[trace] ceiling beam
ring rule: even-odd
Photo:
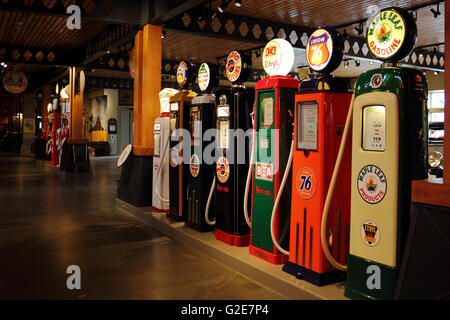
[[[160,25],[182,14],[187,11],[198,7],[209,1],[207,0],[187,0],[189,1],[184,1],[176,7],[163,10],[159,10],[162,12],[158,12],[158,9],[154,7],[153,11],[154,17],[149,20],[150,23]],[[152,1],[154,5],[161,1]]]
[[[141,21],[141,5],[139,1],[110,0],[111,2],[111,6],[105,9],[98,1],[94,2],[94,7],[87,9],[83,5],[79,6],[81,10],[81,19],[103,22],[114,24],[140,25]],[[29,5],[24,4],[23,0],[9,0],[0,2],[0,11],[16,12],[32,14],[42,16],[51,16],[67,18],[71,15],[67,13],[68,4],[66,7],[61,0],[57,0],[51,8],[49,8],[41,1],[31,1]]]
[[[279,37],[283,37],[291,43],[294,48],[305,50],[307,42],[309,37],[315,29],[306,27],[249,17],[224,13],[218,14],[203,8],[202,11],[198,10],[190,10],[170,20],[165,23],[165,29],[172,30],[178,32],[188,33],[242,42],[260,44],[264,45],[272,39]],[[400,62],[405,65],[427,70],[444,71],[444,57],[443,53],[424,50],[425,49],[415,48],[410,55]],[[347,58],[366,60],[377,62],[378,60],[372,56],[367,46],[365,38],[350,36],[345,37],[345,49],[344,53]],[[207,16],[210,17],[214,14],[217,16],[212,20],[210,19],[204,20],[200,23],[198,19],[201,13],[205,18],[205,11]],[[188,17],[186,20],[186,13]]]

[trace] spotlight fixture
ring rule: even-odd
[[[222,0],[221,4],[219,5],[218,10],[221,13],[223,13],[227,8],[230,2],[231,1],[226,0]]]
[[[346,29],[344,29],[343,38],[346,39],[348,38],[348,34]]]
[[[439,3],[440,4],[438,1],[437,6],[437,10],[436,10],[433,8],[430,9],[430,10],[433,14],[435,19],[436,18],[441,14],[439,7]]]
[[[256,50],[255,53],[256,58],[258,58],[262,55],[261,54],[260,50]]]
[[[371,65],[375,64],[374,63],[372,60],[368,63]]]
[[[347,69],[349,65],[348,61],[345,61],[344,63],[344,67]]]
[[[361,63],[360,62],[359,60],[355,60],[355,63],[356,67],[359,67]]]
[[[237,7],[241,7],[242,5],[242,0],[235,0],[234,6],[235,5]]]
[[[434,71],[434,75],[438,75],[438,71]]]
[[[355,31],[357,31],[358,35],[362,35],[364,31],[363,24],[364,23],[360,23],[358,27],[355,27]]]
[[[167,31],[166,30],[162,30],[161,38],[164,39],[167,33]]]

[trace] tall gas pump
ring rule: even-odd
[[[250,241],[250,229],[246,222],[243,211],[246,176],[249,166],[249,142],[246,137],[247,130],[253,128],[250,115],[253,111],[255,94],[253,89],[246,88],[243,83],[250,77],[252,65],[251,54],[239,51],[231,51],[226,59],[225,74],[228,80],[232,82],[232,87],[217,92],[216,127],[219,135],[216,139],[217,143],[217,151],[215,197],[215,237],[228,244],[238,246],[247,246]]]
[[[170,127],[170,97],[178,92],[176,89],[166,88],[159,92],[160,102],[160,117],[156,118],[154,124],[154,145],[153,168],[153,183],[152,208],[157,211],[164,212],[169,212],[169,159]]]
[[[176,80],[181,90],[170,97],[170,112],[169,123],[170,131],[169,154],[169,198],[170,200],[168,216],[178,221],[184,220],[188,208],[186,195],[187,185],[187,181],[189,173],[189,164],[182,161],[183,157],[183,152],[182,148],[183,142],[183,138],[182,134],[176,135],[176,131],[187,130],[189,127],[189,113],[192,100],[197,94],[191,90],[195,82],[197,66],[195,64],[185,61],[181,61],[177,67]]]
[[[191,155],[189,165],[188,185],[187,190],[188,208],[185,223],[188,226],[202,232],[213,230],[213,226],[207,223],[205,217],[211,222],[214,212],[214,203],[212,193],[214,189],[215,183],[214,165],[215,155],[204,152],[209,142],[204,140],[204,136],[208,129],[215,128],[215,106],[216,98],[212,91],[217,88],[219,80],[218,75],[218,71],[214,65],[204,63],[200,65],[198,73],[198,85],[203,94],[193,98],[190,111]]]
[[[422,72],[412,69],[399,67],[397,63],[411,52],[417,38],[416,24],[413,18],[407,11],[395,7],[382,10],[369,22],[367,33],[367,44],[372,54],[377,58],[386,62],[382,68],[369,71],[361,75],[356,83],[353,113],[351,193],[351,213],[350,248],[345,295],[350,298],[393,299],[400,265],[408,229],[411,197],[411,182],[415,179],[427,179],[427,137],[428,133],[426,101],[427,97],[427,82]]]
[[[290,43],[283,39],[273,39],[265,46],[263,54],[263,67],[269,75],[257,83],[256,87],[254,133],[254,146],[252,151],[254,162],[249,169],[253,171],[251,201],[251,242],[249,248],[250,254],[254,255],[275,264],[280,264],[286,262],[287,256],[278,251],[272,240],[270,229],[272,209],[280,187],[280,179],[287,168],[291,139],[293,130],[294,110],[294,95],[298,88],[298,81],[289,76],[294,60],[294,52]],[[290,195],[291,184],[290,173],[275,216],[275,238],[285,249],[289,246]],[[246,183],[247,191],[250,183]],[[248,209],[244,206],[244,211]]]
[[[309,66],[319,76],[301,82],[299,92],[295,97],[294,151],[292,169],[292,194],[289,255],[289,261],[284,265],[283,270],[299,278],[318,285],[323,285],[336,281],[344,281],[346,272],[335,269],[327,260],[322,250],[321,235],[322,214],[329,185],[336,160],[351,99],[347,83],[343,79],[335,78],[330,75],[342,62],[344,46],[344,42],[340,34],[330,26],[316,29],[311,35],[306,46],[306,59]],[[349,248],[350,200],[351,147],[347,146],[344,154],[343,163],[338,180],[336,192],[333,196],[326,225],[328,245],[334,257],[344,265]]]

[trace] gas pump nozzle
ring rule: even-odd
[[[285,255],[289,255],[289,251],[284,250],[280,245],[274,235],[275,231],[274,226],[275,218],[275,214],[278,208],[279,202],[283,193],[285,184],[289,174],[292,163],[293,156],[294,150],[294,144],[295,134],[296,133],[292,132],[291,146],[286,168],[283,177],[273,208],[271,217],[270,228],[270,233],[274,244],[277,249]],[[292,110],[288,110],[289,116],[289,121],[292,126],[295,118],[291,111]]]
[[[252,146],[250,160],[248,173],[246,183],[244,198],[244,203],[243,207],[244,211],[244,216],[247,224],[251,229],[251,221],[248,214],[248,194],[253,168],[254,157],[255,145],[255,111],[254,111],[250,114],[252,121],[252,128],[253,126],[252,135]]]

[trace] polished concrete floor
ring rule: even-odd
[[[278,294],[242,276],[221,264],[210,259],[201,253],[170,239],[161,233],[135,220],[115,206],[116,184],[120,172],[115,165],[116,160],[99,159],[92,162],[94,172],[91,180],[86,174],[77,176],[62,173],[44,162],[29,158],[9,157],[0,157],[0,299],[283,299]],[[69,290],[65,283],[69,276],[66,272],[69,265],[78,265],[81,270],[81,290]]]

